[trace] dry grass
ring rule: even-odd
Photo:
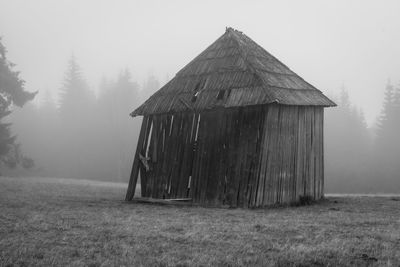
[[[58,266],[62,265],[79,266],[146,266],[207,265],[232,266],[265,265],[288,266],[385,265],[400,266],[400,199],[395,197],[335,197],[313,206],[267,209],[261,210],[225,209],[210,209],[194,207],[179,207],[142,204],[128,204],[122,201],[125,193],[125,185],[80,182],[68,183],[64,181],[57,183],[47,179],[27,178],[22,179],[0,178],[0,266]]]

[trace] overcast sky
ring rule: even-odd
[[[61,84],[68,60],[73,52],[76,57],[91,87],[96,90],[102,76],[114,78],[121,69],[129,68],[140,85],[149,73],[154,73],[163,84],[168,76],[172,78],[177,71],[224,33],[226,26],[230,26],[243,32],[309,82],[324,92],[339,92],[343,84],[348,89],[352,101],[364,110],[368,123],[372,124],[380,110],[384,88],[389,78],[397,86],[400,81],[400,0],[370,1],[334,0],[330,1],[203,1],[121,1],[90,0],[85,1],[35,0],[0,0],[0,35],[9,52],[8,58],[17,64],[28,90],[49,90],[56,96]]]

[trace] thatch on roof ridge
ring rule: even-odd
[[[318,90],[295,73],[251,39],[241,32],[227,27],[225,33],[178,72],[175,77],[171,80],[131,114],[131,116],[180,112],[192,110],[197,111],[208,110],[218,108],[228,108],[275,103],[286,105],[317,106],[335,106],[335,104]]]

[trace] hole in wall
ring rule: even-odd
[[[223,99],[225,94],[225,90],[220,90],[217,95],[217,100],[219,100]]]

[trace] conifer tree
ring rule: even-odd
[[[0,38],[0,163],[6,164],[11,167],[15,167],[17,163],[21,162],[24,157],[20,157],[20,145],[16,144],[16,137],[11,135],[10,128],[11,123],[5,123],[4,120],[12,111],[12,106],[22,107],[26,102],[32,100],[36,94],[29,92],[24,89],[24,81],[19,76],[19,72],[13,69],[15,65],[11,62],[10,62],[6,56],[7,51]],[[27,166],[32,164],[30,161]]]
[[[95,133],[93,130],[92,119],[95,115],[93,110],[95,101],[94,95],[87,84],[79,67],[73,55],[69,60],[60,94],[59,110],[60,120],[60,129],[57,138],[60,139],[60,151],[62,151],[61,157],[64,162],[60,167],[63,176],[66,177],[80,178],[84,177],[91,178],[89,165],[93,159],[91,146],[94,146],[92,137]]]
[[[395,89],[389,80],[385,89],[384,95],[384,99],[380,116],[377,122],[377,130],[374,148],[374,164],[375,170],[380,170],[380,175],[388,181],[397,179],[400,168],[400,146],[399,142],[400,126],[400,101],[399,88]],[[400,185],[400,181],[398,181],[397,185]]]
[[[141,92],[141,100],[143,101],[153,94],[154,93],[159,89],[160,89],[160,84],[157,78],[152,74],[150,74],[147,78],[147,79],[143,85],[143,89]]]
[[[371,142],[369,137],[368,130],[362,111],[354,106],[351,102],[348,93],[343,87],[340,95],[335,99],[338,106],[333,109],[326,109],[325,114],[325,135],[326,157],[326,180],[327,190],[333,192],[361,192],[357,190],[365,190],[367,169]]]
[[[393,120],[395,116],[394,111],[395,113],[395,108],[396,104],[395,102],[398,97],[396,96],[393,85],[392,85],[389,80],[388,82],[385,89],[384,95],[384,99],[382,108],[381,113],[378,119],[377,126],[378,127],[377,132],[377,141],[378,143],[382,142],[386,139],[390,137],[391,128],[393,124]]]
[[[60,104],[59,108],[61,117],[65,119],[66,118],[73,118],[77,116],[84,116],[93,104],[94,100],[94,95],[90,90],[83,76],[80,68],[76,61],[75,57],[73,55],[69,61],[63,84],[60,95]]]
[[[102,168],[107,165],[107,171],[112,171],[114,176],[121,181],[127,181],[129,178],[129,174],[131,166],[133,146],[135,141],[133,137],[138,135],[140,125],[137,120],[131,118],[129,114],[139,103],[139,87],[137,83],[132,80],[132,76],[129,70],[121,71],[116,81],[109,81],[103,78],[100,84],[100,93],[97,102],[97,113],[101,115],[96,119],[103,130],[97,135],[98,141],[103,147],[107,147],[107,159],[103,159],[108,163],[103,164]]]

